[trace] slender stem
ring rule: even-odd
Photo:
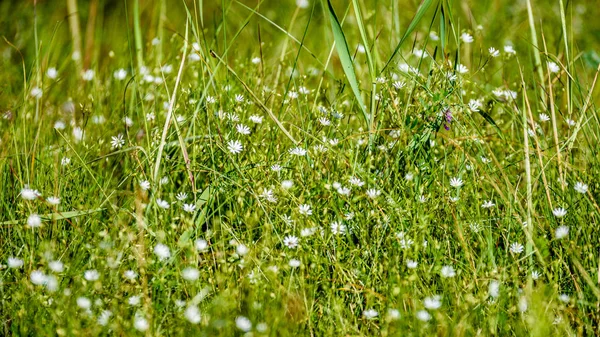
[[[134,24],[134,34],[136,53],[137,61],[138,65],[138,69],[144,65],[143,56],[143,43],[142,39],[140,21],[140,17],[139,0],[134,0],[133,12]]]
[[[154,171],[154,181],[157,182],[159,177],[162,155],[166,141],[166,139],[174,108],[177,96],[177,92],[181,79],[186,58],[187,51],[188,47],[188,41],[189,21],[186,21],[186,31],[185,35],[183,51],[180,66],[175,84],[170,100],[169,107],[162,133],[161,140],[159,147],[156,161]]]
[[[67,5],[69,21],[69,26],[71,31],[71,35],[73,44],[73,51],[72,58],[75,62],[77,68],[80,73],[81,71],[81,37],[78,8],[76,0],[67,0]]]

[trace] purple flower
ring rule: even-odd
[[[450,130],[450,125],[448,124],[451,124],[453,118],[450,109],[447,109],[444,114],[446,123],[445,122],[444,127],[447,131]]]

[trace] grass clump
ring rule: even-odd
[[[3,22],[0,83],[0,329],[2,335],[102,335],[297,336],[495,335],[500,336],[595,335],[598,327],[598,180],[600,164],[597,154],[599,129],[596,82],[600,62],[594,33],[600,26],[584,19],[599,9],[586,3],[496,1],[470,4],[446,1],[313,1],[244,3],[236,1],[55,1],[0,3]]]

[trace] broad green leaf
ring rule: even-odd
[[[346,39],[339,21],[331,4],[330,0],[327,0],[328,4],[331,24],[337,51],[345,74],[351,87],[355,97],[362,112],[366,125],[367,129],[369,125],[369,116],[362,98],[355,72],[353,62],[347,43]],[[368,49],[368,46],[364,47]]]

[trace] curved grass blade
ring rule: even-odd
[[[434,1],[432,0],[423,0],[423,1],[417,11],[408,28],[398,44],[387,62],[381,71],[383,72],[391,62],[394,58],[398,52],[400,48],[406,39],[415,28],[429,8]]]
[[[367,129],[369,126],[369,115],[365,107],[359,88],[351,55],[350,54],[346,39],[339,21],[331,4],[330,0],[327,0],[334,39],[342,67],[354,94],[354,95],[363,114]],[[364,47],[368,49],[368,46]]]

